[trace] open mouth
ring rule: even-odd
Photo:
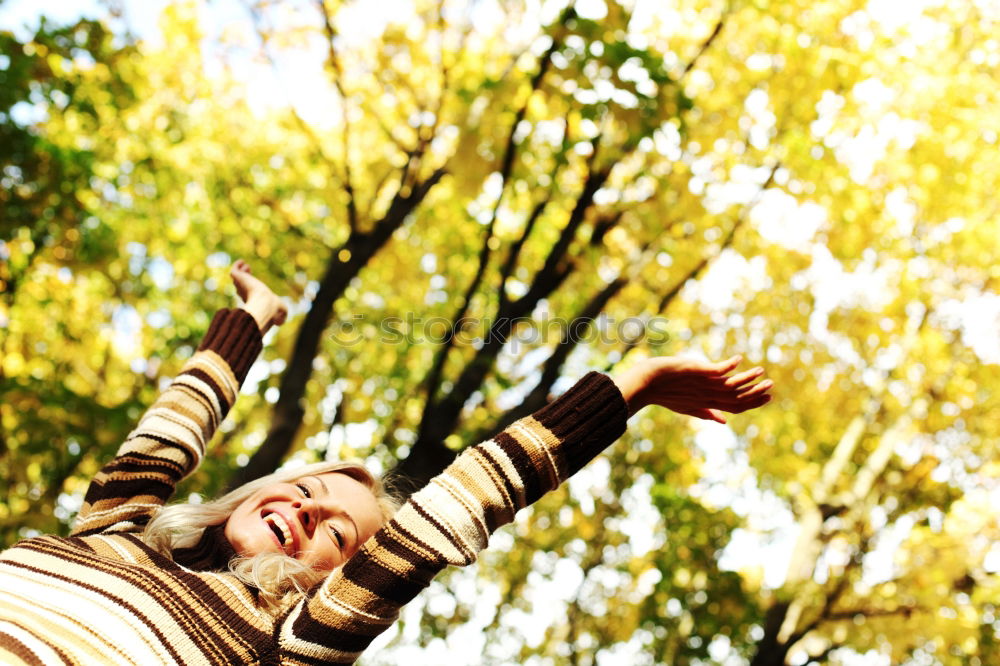
[[[293,546],[293,540],[291,528],[280,514],[276,513],[270,513],[264,516],[264,521],[275,535],[278,541],[286,552]]]

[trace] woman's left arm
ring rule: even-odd
[[[243,380],[262,347],[262,335],[270,326],[282,323],[286,312],[284,305],[267,287],[251,276],[245,262],[236,262],[231,273],[245,305],[240,309],[226,309],[217,313],[196,353],[185,364],[180,373],[147,411],[119,449],[114,459],[102,468],[90,483],[72,531],[73,536],[84,536],[97,533],[141,531],[154,512],[166,503],[180,481],[194,471],[201,462],[207,444],[234,403]]]
[[[740,412],[767,403],[770,381],[753,384],[763,371],[756,369],[737,375],[728,374],[738,365],[739,358],[715,364],[670,358],[645,360],[634,369],[611,378],[597,372],[588,374],[566,393],[536,413],[517,422],[492,439],[466,450],[443,472],[410,499],[391,520],[313,594],[294,606],[281,622],[278,637],[282,664],[352,664],[373,639],[392,624],[401,609],[446,566],[471,564],[496,529],[513,520],[515,513],[567,479],[623,433],[628,416],[647,405],[657,404],[701,418],[722,419],[718,411]]]

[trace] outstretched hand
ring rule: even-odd
[[[615,375],[613,379],[625,398],[631,415],[648,405],[660,405],[678,413],[726,424],[723,412],[740,413],[766,404],[772,398],[768,392],[773,386],[773,382],[767,379],[757,382],[764,374],[763,368],[757,367],[738,374],[731,374],[742,360],[738,355],[721,362],[709,362],[677,357],[656,357],[640,361],[624,372]]]
[[[230,273],[239,297],[244,303],[242,308],[254,317],[262,334],[266,333],[272,326],[280,326],[287,318],[288,310],[284,301],[279,297],[265,284],[251,274],[251,270],[248,263],[241,259],[236,261],[231,268]]]

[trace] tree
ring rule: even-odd
[[[357,3],[248,3],[248,29],[210,38],[188,4],[172,5],[160,23],[170,49],[113,41],[93,59],[113,66],[7,69],[21,91],[75,88],[65,107],[57,93],[33,101],[49,115],[18,127],[23,165],[84,152],[38,192],[75,183],[47,237],[69,239],[74,219],[96,251],[31,241],[36,213],[3,220],[5,305],[3,429],[14,474],[3,520],[10,539],[28,502],[68,520],[75,494],[178,362],[171,350],[193,343],[220,297],[212,291],[230,257],[255,256],[265,277],[290,284],[294,318],[270,343],[213,456],[182,492],[214,493],[242,461],[236,482],[268,471],[283,458],[357,457],[426,481],[458,450],[538,407],[587,367],[612,368],[637,356],[692,348],[717,357],[737,351],[767,366],[782,399],[727,428],[699,428],[664,414],[643,416],[608,454],[501,534],[479,573],[456,573],[451,589],[436,585],[371,663],[399,661],[419,644],[430,652],[480,634],[486,660],[586,664],[610,658],[677,664],[732,658],[752,664],[841,663],[854,653],[877,652],[893,662],[989,663],[994,656],[991,499],[995,346],[977,334],[975,312],[995,311],[996,161],[989,108],[996,103],[995,17],[979,5],[917,8],[901,19],[861,2],[603,3],[553,4],[416,3],[360,38]],[[330,101],[324,116],[305,103],[254,108],[243,70],[283,74],[313,58],[315,94]],[[98,337],[83,312],[99,312],[111,325]],[[52,531],[55,517],[27,526]]]
[[[0,328],[4,329],[0,375],[0,417],[0,460],[4,460],[4,496],[9,498],[0,509],[0,529],[9,543],[31,500],[39,500],[45,509],[34,516],[34,529],[57,530],[53,507],[65,484],[78,474],[84,451],[106,443],[101,427],[123,432],[136,412],[137,403],[129,398],[108,406],[96,397],[114,372],[123,370],[109,363],[111,350],[105,345],[88,346],[97,367],[87,373],[91,390],[76,391],[71,383],[75,356],[79,354],[93,322],[49,317],[45,308],[57,302],[64,306],[83,293],[66,293],[71,269],[82,265],[99,272],[106,269],[115,250],[115,232],[91,215],[94,205],[91,184],[100,178],[92,144],[102,105],[108,102],[124,108],[134,102],[133,91],[121,74],[133,51],[115,44],[114,36],[99,22],[82,20],[73,25],[57,27],[42,21],[35,35],[23,42],[11,33],[0,33],[4,65],[0,72],[0,206]],[[60,115],[75,117],[82,136],[68,144],[56,142],[35,124],[33,116]],[[22,317],[16,306],[18,299],[32,301],[35,306]],[[44,355],[48,345],[71,352],[65,355]],[[90,76],[80,76],[73,63],[85,62]],[[14,464],[15,459],[30,461],[26,464]]]

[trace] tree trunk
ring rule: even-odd
[[[607,168],[589,174],[561,235],[550,251],[543,266],[537,273],[527,293],[515,301],[503,301],[482,346],[457,377],[451,392],[435,401],[432,392],[428,392],[428,400],[423,413],[417,438],[408,457],[400,462],[392,474],[405,477],[416,487],[421,487],[444,469],[454,456],[453,452],[443,445],[443,440],[457,428],[463,407],[469,398],[482,384],[508,339],[517,320],[529,314],[541,299],[546,298],[558,288],[573,270],[566,255],[579,227],[592,204],[594,194],[606,181],[611,171]]]
[[[412,188],[408,196],[397,195],[386,214],[371,231],[352,233],[344,244],[332,252],[318,292],[298,331],[291,358],[281,381],[279,398],[274,407],[271,426],[265,440],[246,465],[235,472],[228,486],[230,490],[274,471],[290,450],[303,419],[305,408],[302,403],[307,383],[313,371],[313,361],[318,352],[322,334],[326,329],[333,311],[333,305],[353,279],[376,253],[386,244],[393,234],[445,173],[443,169],[439,169],[425,181]],[[346,252],[350,254],[344,262],[339,258]]]
[[[750,666],[785,666],[785,659],[790,646],[780,641],[778,636],[785,619],[789,606],[789,602],[780,602],[774,604],[768,611],[765,619],[764,636],[758,644],[756,653],[751,661]]]

